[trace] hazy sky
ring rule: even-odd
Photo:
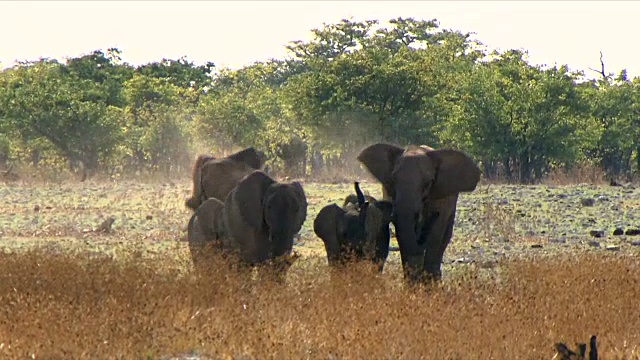
[[[69,1],[65,2],[45,1],[0,1],[0,61],[3,67],[10,66],[14,60],[36,60],[40,57],[62,58],[68,56],[76,56],[96,50],[117,47],[122,50],[124,60],[135,65],[167,58],[175,59],[184,55],[198,64],[211,61],[220,66],[238,67],[272,57],[280,58],[286,55],[284,45],[293,40],[310,38],[310,29],[348,17],[356,20],[377,19],[385,21],[398,16],[440,20],[441,27],[475,33],[477,38],[492,49],[522,48],[529,51],[530,62],[542,64],[567,64],[573,69],[585,70],[589,76],[595,75],[587,67],[599,68],[599,51],[603,50],[606,70],[617,73],[625,67],[631,76],[640,76],[640,47],[634,44],[640,31],[640,2],[628,1],[404,1],[255,1],[138,1]]]

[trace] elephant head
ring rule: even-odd
[[[390,237],[389,224],[391,220],[392,204],[387,201],[377,201],[372,197],[363,195],[357,181],[354,185],[357,194],[347,196],[341,208],[336,204],[328,205],[321,209],[314,221],[314,231],[324,242],[329,264],[334,267],[351,259],[360,260],[366,259],[379,264],[379,271],[383,270],[384,263],[388,255]]]
[[[266,155],[252,147],[249,147],[235,153],[222,158],[217,158],[207,155],[199,155],[193,167],[193,192],[191,197],[185,201],[185,205],[193,210],[197,209],[203,201],[209,198],[216,198],[220,200],[224,200],[228,194],[237,184],[241,179],[253,171],[261,169],[264,165],[266,160]]]
[[[188,243],[194,267],[199,270],[207,265],[208,260],[208,256],[211,252],[221,248],[222,244],[222,240],[226,235],[226,229],[223,215],[224,209],[224,205],[219,199],[211,198],[205,201],[198,207],[189,220],[187,231],[188,237]]]
[[[393,202],[393,219],[405,274],[412,282],[422,278],[438,278],[442,275],[440,270],[443,254],[451,238],[458,193],[474,191],[480,178],[481,171],[472,159],[463,152],[451,149],[441,149],[435,150],[427,146],[410,145],[404,148],[389,144],[379,143],[363,149],[357,158],[382,185],[384,191]]]
[[[257,170],[242,179],[230,193],[225,202],[225,220],[231,237],[229,246],[238,250],[241,260],[253,264],[259,263],[268,260],[290,255],[292,249],[294,236],[301,228],[307,216],[307,202],[305,193],[300,182],[282,183],[277,182],[261,171]]]

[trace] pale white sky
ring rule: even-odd
[[[625,67],[631,76],[640,76],[640,47],[634,44],[640,31],[640,2],[628,1],[398,1],[229,1],[147,1],[69,1],[65,2],[45,1],[0,1],[0,66],[8,67],[16,60],[36,60],[40,57],[60,58],[85,54],[97,49],[120,48],[125,61],[135,65],[168,58],[176,59],[184,55],[198,64],[211,61],[220,66],[238,67],[271,57],[282,58],[287,54],[284,47],[289,41],[310,39],[311,29],[346,18],[357,20],[376,19],[385,21],[398,16],[440,20],[441,27],[477,33],[476,37],[492,49],[522,48],[528,50],[531,62],[539,64],[567,64],[573,69],[585,70],[590,78],[595,74],[588,67],[599,68],[599,50],[603,51],[607,71],[617,73]]]

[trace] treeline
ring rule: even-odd
[[[294,41],[287,45],[291,58],[258,62],[238,70],[218,69],[212,62],[198,67],[186,59],[164,60],[135,67],[122,61],[119,49],[99,51],[62,62],[48,59],[21,63],[0,72],[0,169],[15,163],[36,167],[61,166],[113,173],[168,171],[185,171],[199,152],[223,153],[245,146],[254,146],[268,153],[270,168],[296,176],[322,173],[328,169],[355,166],[355,154],[366,145],[379,141],[401,144],[413,143],[463,149],[480,161],[487,177],[503,176],[512,181],[528,183],[539,180],[555,169],[567,169],[584,163],[601,167],[611,177],[631,177],[640,167],[640,78],[628,79],[624,70],[617,75],[603,71],[596,80],[586,80],[583,73],[571,72],[566,66],[542,67],[529,64],[522,50],[488,51],[469,34],[440,28],[438,21],[395,18],[386,29],[374,21],[359,22],[344,20],[313,31],[315,37],[310,42]]]

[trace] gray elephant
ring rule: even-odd
[[[188,244],[194,266],[198,272],[203,271],[208,267],[212,265],[212,260],[209,255],[217,251],[222,249],[223,238],[227,236],[226,227],[224,223],[224,203],[216,198],[209,198],[200,205],[192,215],[189,221],[187,230],[188,238]]]
[[[378,264],[378,268],[381,272],[389,252],[390,232],[389,225],[391,221],[392,203],[388,201],[378,201],[374,198],[363,194],[359,187],[359,182],[354,182],[356,194],[351,194],[346,197],[342,207],[335,204],[328,205],[322,208],[314,220],[314,232],[324,243],[329,265],[333,267],[344,264],[351,260],[368,260]]]
[[[223,239],[223,248],[236,254],[241,262],[252,266],[267,262],[274,266],[274,270],[278,273],[285,273],[296,257],[291,257],[294,236],[301,228],[306,218],[308,205],[305,193],[300,182],[283,183],[277,182],[261,171],[256,170],[241,180],[238,184],[228,195],[225,201],[225,223],[229,236]]]
[[[410,145],[405,148],[385,143],[379,143],[367,147],[361,151],[357,158],[382,185],[385,193],[393,202],[393,214],[392,219],[396,232],[396,237],[399,245],[405,277],[411,284],[428,280],[442,278],[441,265],[444,253],[452,237],[458,196],[459,192],[471,192],[475,189],[480,179],[481,171],[472,158],[460,151],[449,149],[441,149],[435,150],[425,146]]]
[[[262,169],[265,165],[266,155],[252,147],[249,147],[235,153],[222,158],[216,158],[212,156],[203,154],[198,156],[192,170],[193,191],[191,197],[185,201],[185,205],[195,211],[207,198],[216,198],[223,201],[229,193],[237,184],[241,179],[253,171]]]

